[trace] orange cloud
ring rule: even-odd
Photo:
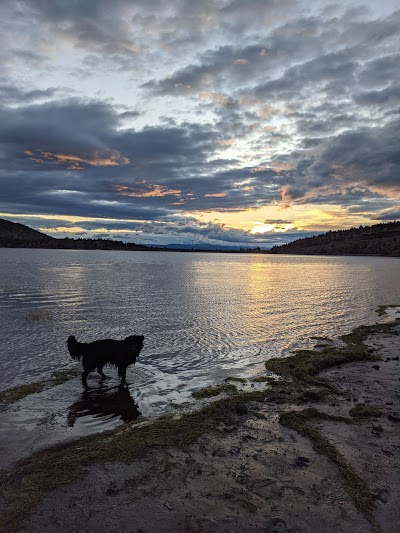
[[[214,198],[220,197],[224,197],[227,195],[224,193],[208,193],[210,194],[205,194],[204,197],[216,197]]]
[[[116,185],[112,188],[118,193],[124,196],[135,197],[161,197],[170,195],[173,196],[180,196],[182,192],[181,190],[170,189],[164,186],[157,184],[148,184],[145,182],[140,182],[141,187],[136,188],[132,188],[124,185]]]
[[[202,99],[210,100],[216,103],[223,105],[230,105],[234,104],[234,100],[230,97],[226,96],[223,94],[211,91],[203,91],[198,93],[198,96]]]
[[[253,191],[255,187],[252,185],[246,185],[246,182],[242,183],[234,183],[231,187],[231,188],[236,189],[241,189],[241,190],[249,192],[249,191]]]
[[[84,168],[80,165],[83,163],[93,166],[117,166],[127,164],[131,161],[118,152],[96,151],[90,154],[85,154],[81,156],[70,154],[65,154],[53,153],[49,151],[40,151],[25,150],[25,154],[28,155],[31,160],[41,164],[45,163],[68,164],[67,170],[78,170]]]

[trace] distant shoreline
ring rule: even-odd
[[[224,245],[208,243],[186,244],[181,243],[177,244],[170,243],[163,246],[158,246],[129,243],[117,240],[98,238],[55,238],[22,224],[0,219],[0,247],[5,248],[71,249],[129,251],[196,252],[216,253],[275,254],[314,256],[359,256],[400,257],[400,222],[392,222],[343,230],[331,231],[311,237],[298,239],[281,245],[276,245],[269,249],[258,246],[243,246],[239,244],[231,248],[232,244]]]
[[[35,249],[67,251],[99,251],[146,252],[170,252],[220,254],[249,254],[260,255],[283,256],[318,257],[378,257],[399,259],[400,255],[369,254],[363,253],[358,254],[342,253],[336,253],[327,254],[319,252],[311,253],[301,253],[291,252],[281,253],[271,252],[271,250],[254,250],[250,249],[238,250],[231,249],[224,250],[220,250],[176,248],[176,249],[164,247],[144,247],[139,249],[119,248],[103,248],[99,247],[95,248],[68,247],[46,246],[8,246],[0,245],[0,249]]]

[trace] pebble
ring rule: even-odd
[[[276,517],[277,518],[272,518],[268,523],[265,529],[264,528],[265,533],[289,533],[290,530],[288,528],[284,520],[280,518]]]

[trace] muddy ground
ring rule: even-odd
[[[23,522],[14,522],[9,528],[32,533],[111,532],[220,532],[365,533],[377,531],[396,533],[400,530],[400,438],[400,324],[393,331],[369,336],[366,342],[369,352],[380,357],[381,361],[363,361],[333,367],[319,375],[330,381],[336,388],[311,389],[309,400],[298,401],[302,391],[283,380],[264,400],[236,404],[235,409],[192,443],[183,447],[169,446],[145,447],[141,453],[128,464],[121,462],[87,463],[80,479],[52,490]],[[315,408],[319,414],[307,419],[307,427],[333,446],[341,458],[338,463],[310,439],[282,423],[282,413],[303,412],[316,413],[309,408]],[[320,413],[343,417],[347,420],[322,419]],[[5,493],[0,506],[0,512],[8,507]],[[364,483],[366,496],[361,497],[356,491],[363,491]],[[304,390],[310,390],[305,383]]]

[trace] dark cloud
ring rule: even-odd
[[[372,216],[373,220],[387,221],[400,220],[400,209],[388,209],[376,214],[376,215]]]
[[[400,121],[397,119],[381,127],[367,128],[361,128],[357,131],[345,133],[325,140],[317,157],[304,163],[302,172],[298,173],[293,183],[283,187],[283,195],[288,200],[304,202],[317,198],[321,201],[335,193],[343,195],[359,187],[367,191],[400,194],[400,154],[398,148],[400,141]]]
[[[384,89],[367,92],[356,95],[355,100],[358,104],[366,105],[371,106],[387,106],[391,108],[395,108],[400,107],[400,84],[398,85],[392,85]]]
[[[42,100],[47,100],[53,98],[63,91],[57,88],[48,88],[44,90],[38,89],[27,90],[8,84],[0,84],[0,102],[4,105],[19,104],[23,105],[24,104]]]

